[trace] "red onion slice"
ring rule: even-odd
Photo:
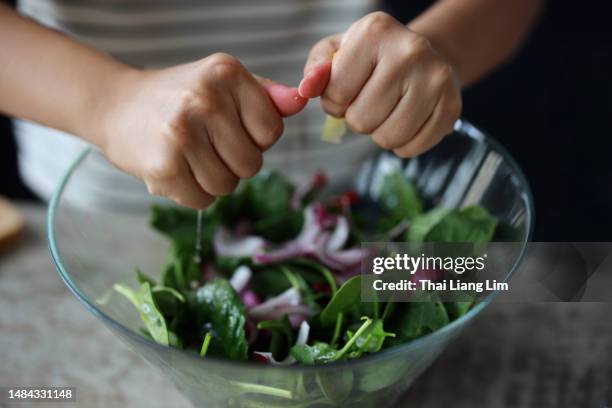
[[[240,293],[245,289],[251,279],[252,273],[251,269],[245,265],[241,265],[235,270],[229,282],[236,292]]]
[[[327,243],[326,248],[329,251],[335,251],[341,249],[345,244],[349,236],[349,224],[347,218],[344,216],[338,216],[337,219],[335,228],[330,238]]]
[[[213,245],[217,255],[235,257],[251,257],[259,253],[262,253],[265,247],[266,243],[263,238],[256,236],[234,237],[225,227],[221,226],[215,231],[213,239]]]

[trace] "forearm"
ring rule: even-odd
[[[99,146],[103,145],[102,133],[93,129],[106,105],[113,103],[114,93],[121,81],[127,80],[133,70],[103,54],[65,36],[48,29],[20,16],[8,7],[0,4],[0,111],[12,116],[34,121],[45,125],[78,135]]]
[[[471,84],[508,59],[521,44],[536,19],[543,4],[544,0],[440,0],[416,19],[408,24],[409,28],[426,37],[437,51],[441,53],[454,68],[463,86]]]

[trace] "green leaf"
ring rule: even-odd
[[[290,200],[294,187],[289,181],[278,172],[274,171],[262,171],[257,176],[245,181],[244,192],[248,200],[249,212],[253,219],[257,220],[285,212],[290,209]]]
[[[444,305],[445,306],[450,320],[455,320],[468,312],[473,303],[472,301],[454,301],[452,302],[445,302]]]
[[[324,327],[333,327],[339,314],[360,303],[361,289],[361,276],[354,276],[348,280],[341,286],[321,313],[321,322]]]
[[[323,342],[317,342],[313,346],[303,345],[296,345],[292,347],[290,353],[299,363],[312,365],[314,364],[327,363],[333,361],[338,354],[338,350]]]
[[[423,204],[419,194],[413,182],[403,175],[401,171],[396,171],[386,175],[384,179],[380,195],[381,202],[387,210],[395,224],[404,219],[411,220],[423,212]]]
[[[154,279],[151,278],[145,274],[138,267],[134,269],[137,276],[137,280],[139,284],[141,284],[147,282],[149,283],[151,287],[153,287],[157,285],[157,284]]]
[[[151,216],[150,223],[152,227],[170,239],[172,244],[174,255],[181,258],[194,258],[195,252],[197,225],[197,211],[181,207],[172,206],[166,207],[155,205],[151,209]],[[201,240],[201,258],[209,258],[212,254],[212,237],[220,222],[219,218],[212,209],[203,213],[202,221]]]
[[[445,208],[439,207],[431,210],[414,218],[409,227],[406,233],[405,240],[411,242],[424,242],[428,240],[427,237],[431,230],[445,217],[453,210]]]
[[[313,346],[303,345],[297,345],[291,348],[290,354],[299,362],[305,364],[321,364],[335,361],[346,358],[353,358],[358,357],[357,353],[351,353],[356,343],[364,333],[367,333],[368,329],[372,324],[374,320],[364,317],[364,321],[361,325],[340,350],[336,349],[327,343],[321,342],[316,342]]]
[[[194,258],[194,249],[187,252],[177,244],[173,242],[167,256],[166,263],[161,273],[160,278],[161,286],[172,288],[178,290],[189,289],[193,282],[199,283],[200,277],[200,269]]]
[[[286,357],[290,347],[293,345],[293,333],[291,325],[286,314],[282,319],[274,320],[269,320],[258,323],[257,328],[259,330],[271,330],[270,351],[275,359],[279,361]]]
[[[436,242],[463,242],[486,243],[492,239],[498,222],[495,218],[491,216],[487,210],[479,206],[470,206],[458,211],[453,211],[445,216],[439,223],[435,225],[427,235],[427,241]]]
[[[257,220],[254,225],[255,233],[274,243],[281,243],[294,238],[301,230],[303,222],[303,216],[301,213],[290,210],[286,210],[281,212],[272,214]]]
[[[195,311],[196,319],[200,327],[211,325],[213,337],[208,352],[217,355],[225,356],[235,360],[245,360],[247,356],[248,346],[244,328],[245,318],[244,307],[238,295],[226,279],[216,279],[197,289],[195,300]]]
[[[330,287],[332,296],[336,295],[337,289],[337,285],[336,280],[331,271],[321,263],[317,262],[304,258],[297,258],[290,261],[290,265],[295,265],[311,269],[321,274],[321,275]]]
[[[450,322],[445,306],[439,300],[438,294],[428,294],[429,301],[419,302],[404,303],[393,316],[389,323],[390,329],[397,334],[394,343],[413,339],[424,335],[439,329]]]
[[[383,326],[383,321],[379,319],[375,319],[363,332],[355,341],[353,351],[360,355],[364,353],[375,353],[381,350],[384,342],[387,337],[395,337],[394,333],[385,332]]]
[[[141,319],[144,323],[152,338],[158,343],[167,346],[169,343],[169,335],[165,319],[162,314],[158,309],[154,301],[149,282],[144,282],[137,292],[125,285],[121,284],[115,284],[114,289],[119,293],[126,297],[137,309]]]
[[[269,266],[261,266],[253,269],[253,275],[250,282],[250,286],[253,291],[263,298],[280,294],[292,286],[281,269],[276,265],[271,265]]]
[[[424,214],[414,219],[406,234],[406,240],[412,242],[463,242],[484,243],[488,242],[493,238],[498,222],[485,208],[477,205],[473,205],[460,210],[443,208],[435,208]]]

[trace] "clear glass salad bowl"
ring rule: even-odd
[[[61,278],[82,303],[107,326],[147,360],[167,374],[175,385],[198,407],[318,407],[341,406],[361,407],[390,406],[460,332],[493,299],[493,293],[476,305],[466,314],[439,330],[410,342],[354,360],[314,366],[297,365],[281,367],[217,359],[162,346],[137,332],[141,324],[133,307],[119,296],[109,296],[111,286],[118,281],[134,283],[133,267],[138,266],[152,276],[157,276],[169,245],[148,226],[149,210],[141,207],[135,211],[120,210],[111,205],[83,205],[82,192],[89,168],[100,165],[101,155],[88,150],[77,159],[66,174],[50,203],[48,217],[48,236],[51,253]],[[405,176],[413,179],[429,204],[451,207],[480,204],[503,222],[514,227],[521,249],[507,273],[508,279],[520,263],[533,226],[533,203],[527,182],[518,166],[502,146],[465,121],[458,121],[453,135],[427,154],[405,162],[385,153],[374,153],[366,161],[358,160],[344,174],[353,174],[353,179],[336,179],[331,182],[338,188],[355,188],[362,194],[374,194],[377,179],[391,168],[403,167]],[[108,203],[113,204],[113,186],[108,186]]]

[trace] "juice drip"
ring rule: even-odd
[[[194,259],[197,264],[200,264],[201,260],[201,242],[202,226],[203,210],[199,209],[197,213],[196,236],[195,251]]]

